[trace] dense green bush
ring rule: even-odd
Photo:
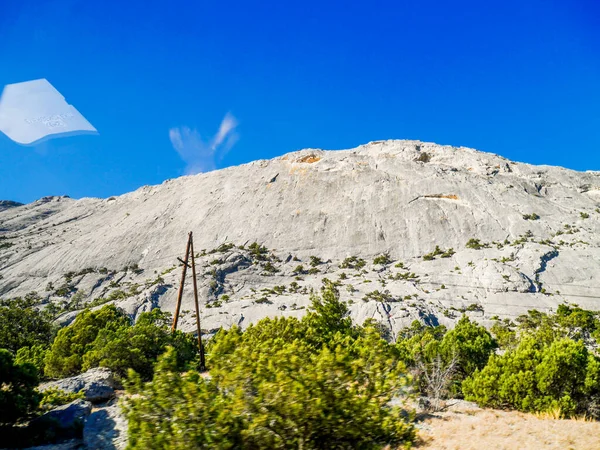
[[[417,321],[398,333],[396,346],[402,358],[415,376],[416,385],[422,395],[463,396],[484,406],[515,409],[532,412],[559,408],[564,416],[582,414],[600,419],[600,361],[596,352],[600,330],[600,313],[581,309],[576,305],[560,305],[554,315],[532,310],[513,321],[506,319],[495,323],[489,332],[463,316],[451,332],[442,326],[426,326]]]
[[[28,363],[33,365],[36,369],[40,378],[44,378],[45,372],[44,373],[45,359],[46,355],[48,351],[48,346],[39,344],[28,347],[22,347],[16,352],[15,363],[20,364]]]
[[[126,397],[125,408],[128,417],[131,448],[302,448],[306,449],[329,448],[377,448],[410,444],[414,438],[414,430],[407,415],[398,407],[388,406],[392,397],[404,394],[409,379],[394,347],[387,344],[373,327],[354,327],[348,316],[348,312],[334,287],[330,286],[323,291],[323,298],[313,296],[312,310],[301,320],[293,318],[265,319],[243,331],[236,327],[219,332],[209,347],[210,378],[203,378],[194,370],[180,376],[173,350],[168,352],[157,366],[153,381],[144,384],[134,376],[129,391],[134,395]]]
[[[117,374],[122,376],[126,375],[128,369],[133,369],[145,379],[151,379],[153,371],[153,367],[159,357],[165,350],[168,345],[176,348],[180,369],[198,354],[196,339],[192,335],[179,332],[172,334],[170,328],[170,314],[164,313],[159,309],[155,309],[150,312],[142,313],[134,325],[128,323],[122,325],[118,328],[107,327],[100,330],[96,338],[83,356],[82,371],[99,366],[110,368]]]
[[[453,330],[449,331],[443,326],[430,327],[415,321],[410,327],[406,328],[399,333],[396,345],[403,359],[416,375],[415,383],[423,395],[428,395],[430,391],[429,380],[432,370],[443,371],[451,366],[453,368],[448,371],[445,389],[446,395],[462,397],[461,382],[476,370],[484,367],[497,345],[490,333],[483,327],[471,322],[468,317],[463,316]]]
[[[15,354],[20,348],[35,345],[49,345],[53,336],[53,329],[51,317],[41,309],[34,307],[41,300],[34,295],[29,295],[24,298],[17,298],[9,300],[0,300],[0,347],[9,350]]]
[[[58,378],[71,376],[81,372],[83,363],[83,356],[89,351],[100,331],[104,329],[114,331],[125,325],[129,325],[129,319],[113,305],[108,305],[96,311],[86,310],[80,313],[72,324],[59,331],[45,359],[45,374],[50,377]]]
[[[40,399],[40,395],[35,391],[39,381],[36,368],[30,364],[21,364],[15,363],[14,358],[11,352],[5,349],[0,349],[0,425],[11,424],[25,418],[37,409]]]
[[[470,375],[476,370],[484,367],[497,345],[490,333],[485,328],[474,323],[467,317],[463,316],[452,330],[445,334],[441,342],[440,351],[444,359],[448,360],[453,357],[456,357],[458,370],[457,374],[460,381]]]
[[[512,408],[524,411],[541,411],[558,408],[567,416],[584,413],[600,419],[600,360],[589,352],[582,341],[577,341],[567,338],[562,338],[546,343],[533,334],[525,334],[520,337],[519,344],[502,355],[493,355],[488,364],[463,382],[463,390],[466,399],[476,401],[481,405],[502,408]]]
[[[58,378],[73,375],[97,366],[108,367],[120,375],[125,375],[129,368],[133,368],[145,379],[149,379],[152,375],[153,366],[159,355],[163,353],[169,344],[178,349],[181,367],[196,356],[197,351],[194,337],[180,332],[171,333],[169,328],[170,316],[157,309],[147,313],[142,313],[135,324],[122,312],[113,305],[108,305],[96,311],[87,310],[78,315],[73,323],[59,332],[45,358],[45,375]]]

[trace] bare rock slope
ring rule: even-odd
[[[549,312],[565,301],[590,309],[600,309],[600,173],[518,163],[476,150],[411,141],[383,141],[341,151],[305,150],[204,174],[182,177],[109,199],[48,197],[29,204],[0,211],[0,296],[7,298],[36,292],[43,302],[63,308],[62,322],[67,323],[89,302],[96,306],[113,301],[133,316],[157,306],[173,312],[179,276],[176,258],[183,253],[188,231],[193,231],[199,269],[203,328],[209,330],[236,324],[243,326],[268,315],[302,315],[309,302],[308,293],[331,281],[337,284],[355,319],[376,318],[394,332],[415,319],[450,325],[464,312],[486,324],[494,316],[513,318],[533,308]],[[192,298],[189,290],[184,298],[182,328],[193,329]]]

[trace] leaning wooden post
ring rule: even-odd
[[[201,327],[199,307],[198,294],[196,275],[195,260],[193,241],[192,233],[190,231],[190,237],[191,261],[193,280],[194,295],[196,315],[197,329],[198,346],[200,357],[200,370],[202,371],[206,370],[205,361],[205,357],[203,345],[202,340]]]
[[[188,260],[190,252],[190,248],[192,236],[192,234],[190,231],[188,238],[185,256],[183,262],[183,267],[181,280],[178,292],[175,314],[174,315],[172,327],[172,332],[176,332],[177,326],[180,309],[184,287],[186,273],[188,265]]]

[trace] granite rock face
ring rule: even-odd
[[[23,205],[22,203],[6,200],[0,200],[0,212],[8,209],[20,206],[24,206]]]
[[[50,382],[44,383],[37,388],[42,392],[51,388],[57,388],[70,393],[75,393],[83,391],[85,396],[85,400],[96,403],[108,400],[114,396],[114,389],[116,385],[112,372],[106,368],[99,367],[93,368],[79,375]]]
[[[76,427],[79,424],[83,424],[85,419],[91,412],[92,407],[91,403],[80,399],[79,399],[67,404],[57,407],[41,416],[35,419],[44,422],[52,422],[54,426],[63,429],[68,429]]]
[[[117,450],[124,449],[127,444],[127,422],[120,409],[117,403],[104,406],[94,410],[86,419],[83,431],[83,441],[87,449],[104,450]]]
[[[513,318],[533,308],[550,312],[563,302],[576,303],[587,309],[600,309],[600,173],[516,163],[496,155],[469,149],[412,141],[382,141],[343,151],[302,150],[273,159],[172,180],[109,199],[51,197],[0,212],[0,296],[8,298],[36,291],[44,303],[52,302],[66,309],[59,321],[68,324],[86,303],[114,302],[134,317],[157,306],[173,312],[180,274],[176,257],[183,255],[188,232],[193,230],[201,295],[202,328],[208,331],[237,324],[243,327],[268,315],[302,315],[308,305],[310,289],[319,290],[323,283],[335,282],[357,321],[374,318],[388,326],[392,334],[415,319],[452,325],[463,312],[487,325],[494,316]],[[188,278],[180,328],[194,330],[193,299]]]

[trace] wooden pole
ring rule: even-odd
[[[202,371],[206,370],[204,349],[203,347],[201,330],[200,313],[199,308],[198,293],[196,275],[195,259],[193,241],[192,233],[190,231],[191,251],[191,261],[193,280],[194,295],[196,315],[197,329],[198,346],[200,357],[200,370]]]
[[[188,260],[190,252],[190,248],[192,236],[191,231],[188,236],[188,239],[186,247],[186,251],[183,263],[183,267],[181,280],[178,292],[175,314],[174,315],[172,327],[172,332],[176,332],[177,326],[180,309],[184,287],[186,273],[188,265]]]

